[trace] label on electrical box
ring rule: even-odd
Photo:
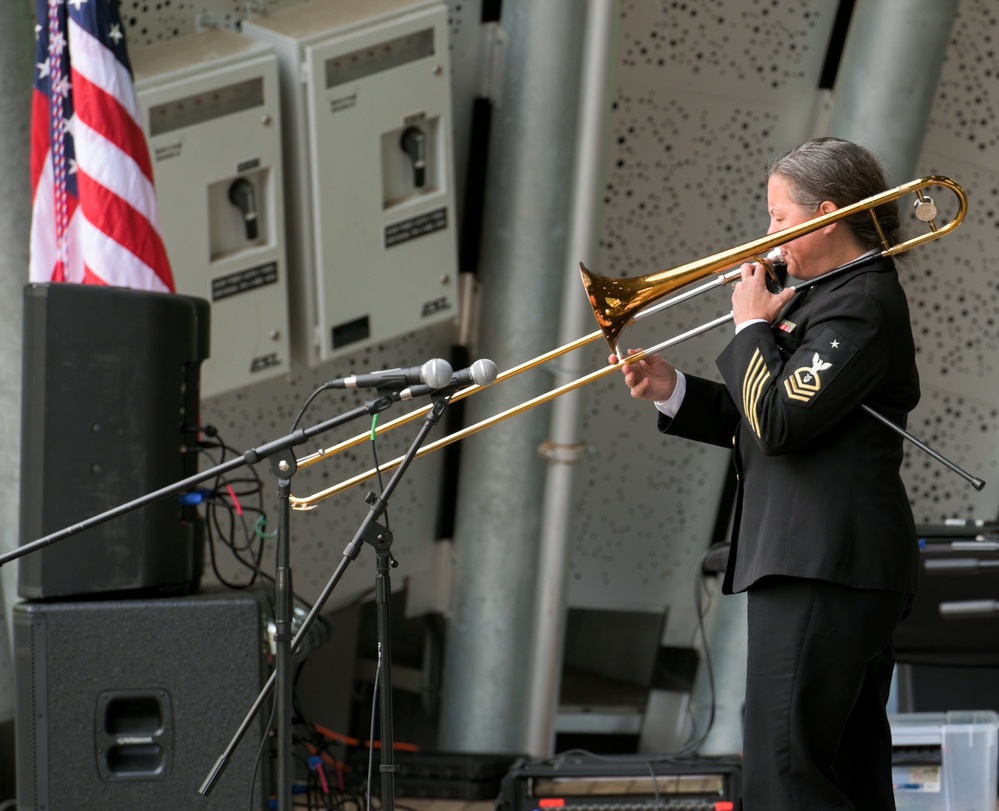
[[[272,352],[252,359],[249,372],[253,374],[281,365],[282,361],[277,352]]]
[[[447,296],[440,296],[423,304],[421,310],[421,318],[427,318],[437,314],[451,309],[451,303]]]
[[[447,228],[447,208],[441,208],[425,214],[387,225],[384,232],[384,247],[388,248]]]
[[[155,162],[176,158],[181,156],[184,145],[183,138],[181,140],[167,144],[160,145],[155,147],[153,154]]]
[[[277,282],[278,278],[277,262],[269,262],[269,263],[212,279],[211,290],[213,302],[235,295],[253,290]]]

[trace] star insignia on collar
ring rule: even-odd
[[[839,341],[834,339],[830,343],[830,347],[834,349],[839,347]]]

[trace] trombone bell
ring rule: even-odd
[[[636,277],[618,278],[599,275],[587,269],[582,262],[579,266],[584,287],[598,324],[611,351],[620,356],[618,340],[625,327],[633,320],[635,314],[653,302],[732,264],[726,253],[725,259],[718,261],[716,257],[671,269]],[[761,263],[768,273],[768,285],[776,284],[779,291],[785,281],[776,266],[784,264],[779,247],[762,256],[745,255],[740,259]]]

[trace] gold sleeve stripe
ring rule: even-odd
[[[751,359],[743,383],[743,409],[747,420],[757,436],[761,436],[760,420],[758,411],[759,403],[764,387],[771,378],[771,374],[765,363],[761,351],[757,349]]]
[[[760,401],[763,390],[771,377],[769,371],[764,364],[759,371],[751,392],[749,407],[747,413],[751,413],[751,423],[757,436],[761,436],[761,431],[759,409]]]

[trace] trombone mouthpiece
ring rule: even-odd
[[[781,247],[777,246],[760,258],[760,262],[770,267],[777,265],[786,265]]]
[[[788,273],[786,261],[783,256],[782,250],[779,246],[774,248],[758,260],[767,269],[767,287],[770,292],[774,294],[780,293],[785,288]]]

